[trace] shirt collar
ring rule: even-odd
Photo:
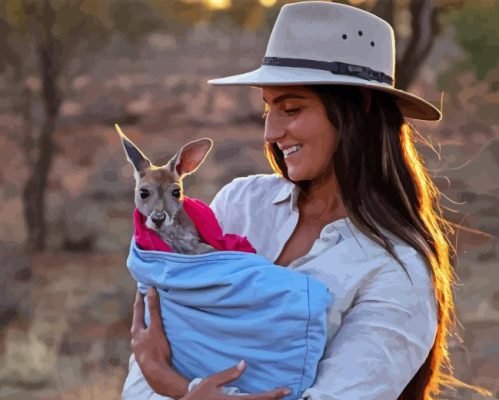
[[[273,204],[278,204],[288,200],[291,198],[290,205],[290,210],[291,212],[296,205],[300,189],[299,186],[292,182],[283,178],[284,184],[278,192],[274,197],[272,201]]]

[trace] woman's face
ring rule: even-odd
[[[315,179],[331,169],[332,157],[337,145],[337,130],[332,126],[327,117],[326,110],[318,95],[303,86],[266,86],[261,88],[263,97],[266,104],[266,115],[264,139],[270,143],[276,143],[283,152],[289,178],[295,182]]]

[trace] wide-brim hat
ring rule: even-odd
[[[258,69],[245,73],[207,81],[213,85],[246,85],[250,86],[330,84],[356,86],[379,90],[393,94],[404,117],[425,120],[441,120],[441,113],[437,108],[425,100],[413,94],[395,88],[395,42],[393,29],[387,22],[368,12],[346,5],[322,1],[308,1],[284,5],[281,9],[270,36],[262,64]]]

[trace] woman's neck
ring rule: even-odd
[[[318,179],[310,181],[306,188],[300,192],[298,203],[298,207],[302,216],[306,218],[316,219],[322,222],[328,222],[347,217],[347,212],[342,200],[338,183],[334,174],[332,174],[327,178]]]

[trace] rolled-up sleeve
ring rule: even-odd
[[[382,269],[359,289],[352,306],[344,315],[341,325],[336,334],[328,343],[325,354],[319,365],[317,378],[313,386],[304,392],[303,399],[313,400],[396,400],[406,386],[417,372],[426,359],[434,342],[437,325],[436,308],[431,284],[429,278],[423,274],[415,275],[416,279],[411,283],[401,266],[395,263],[391,267]]]

